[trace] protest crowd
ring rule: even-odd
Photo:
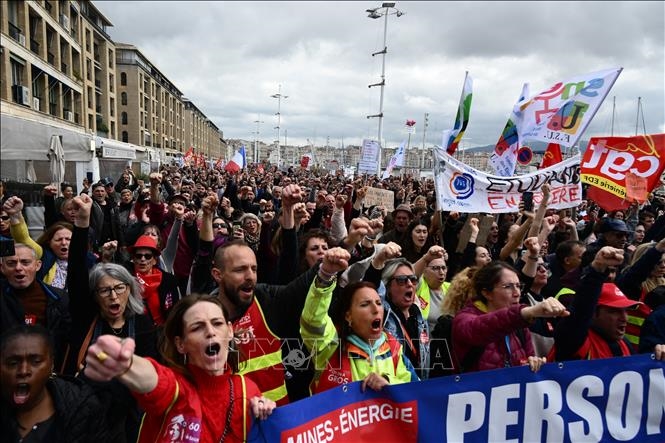
[[[382,178],[372,175],[346,177],[343,173],[255,164],[238,171],[170,164],[140,181],[129,166],[121,175],[78,187],[67,183],[46,185],[43,192],[46,225],[40,238],[31,239],[24,216],[24,202],[1,187],[0,235],[13,241],[13,252],[2,257],[0,302],[2,401],[1,429],[5,441],[94,442],[155,441],[244,441],[252,427],[279,407],[358,380],[364,390],[381,391],[385,386],[492,369],[527,365],[534,373],[548,362],[610,358],[645,352],[665,361],[665,197],[657,192],[624,210],[606,212],[584,194],[578,207],[551,209],[549,184],[542,185],[542,200],[520,202],[518,211],[493,214],[437,210],[435,180],[405,175]],[[392,192],[392,208],[366,201],[369,192],[374,188]]]

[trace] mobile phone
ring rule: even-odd
[[[533,199],[533,192],[527,191],[522,194],[522,198],[524,206],[524,211],[531,212],[532,212],[534,208]]]
[[[241,229],[242,229],[239,221],[234,221],[232,225],[232,230],[234,237],[238,231],[239,233]]]

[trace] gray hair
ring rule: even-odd
[[[250,218],[255,220],[258,224],[259,228],[261,228],[262,224],[262,222],[260,218],[256,215],[248,212],[241,216],[239,220],[242,226],[243,225],[244,225],[245,220]]]
[[[118,264],[112,263],[99,263],[92,268],[89,275],[89,288],[94,293],[100,280],[104,277],[108,276],[129,285],[130,289],[127,306],[125,313],[126,316],[131,316],[143,314],[144,310],[144,306],[141,294],[142,290],[141,287],[136,280],[126,268]]]
[[[386,291],[388,292],[388,285],[389,281],[400,266],[407,266],[411,271],[411,272],[415,273],[412,263],[405,258],[402,257],[394,259],[390,260],[386,263],[381,276],[382,281],[386,287]]]
[[[29,249],[32,253],[33,257],[35,260],[39,260],[39,258],[37,252],[34,248],[34,247],[28,244],[22,243],[15,243],[14,245],[14,249],[23,248]]]

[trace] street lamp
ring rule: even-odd
[[[380,54],[382,55],[382,63],[381,82],[369,85],[368,87],[380,86],[380,99],[379,114],[372,115],[368,115],[367,118],[379,118],[378,129],[379,155],[377,169],[377,175],[380,175],[382,154],[382,138],[383,106],[385,82],[385,63],[387,51],[387,32],[388,16],[393,14],[400,18],[405,13],[395,8],[395,2],[386,2],[380,7],[365,10],[367,11],[369,18],[377,19],[385,16],[384,27],[383,50],[372,54],[373,57]],[[390,12],[392,8],[395,12]]]
[[[265,122],[260,120],[260,115],[259,113],[258,118],[258,119],[253,122],[257,124],[255,136],[256,135],[255,139],[254,160],[255,163],[258,163],[259,161],[259,131],[260,124]]]
[[[271,95],[272,98],[276,98],[278,101],[278,109],[276,114],[277,116],[277,126],[273,129],[277,129],[277,133],[276,144],[278,158],[277,161],[277,165],[279,166],[281,162],[280,136],[281,112],[280,114],[281,104],[281,98],[285,99],[289,97],[281,94],[281,83],[278,87],[278,93]]]

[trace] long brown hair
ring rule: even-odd
[[[165,322],[163,334],[161,335],[159,347],[160,352],[167,365],[191,379],[191,374],[186,366],[184,356],[177,349],[175,343],[175,337],[184,337],[184,316],[189,309],[199,302],[206,302],[211,303],[217,306],[222,310],[225,320],[229,321],[229,314],[221,302],[217,297],[206,294],[199,294],[195,293],[182,298],[171,310]],[[234,373],[238,372],[239,366],[240,354],[236,346],[235,333],[231,340],[230,339],[227,363]]]
[[[60,221],[52,224],[40,235],[36,241],[42,248],[50,248],[49,244],[53,237],[59,230],[66,229],[73,233],[73,226],[71,223]]]

